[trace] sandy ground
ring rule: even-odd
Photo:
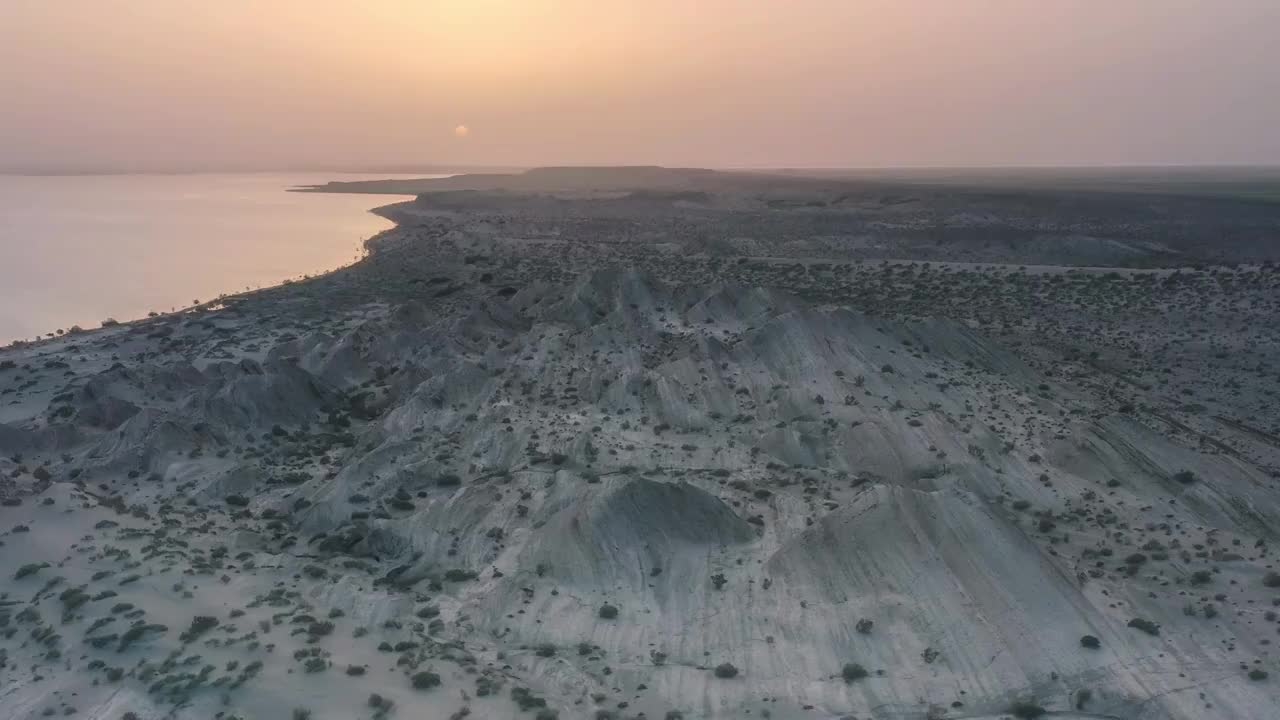
[[[1147,269],[913,259],[911,247],[888,247],[883,257],[822,256],[789,204],[748,236],[738,234],[770,199],[714,187],[695,199],[612,191],[564,199],[526,192],[423,199],[383,210],[402,224],[374,240],[370,258],[339,272],[180,313],[0,351],[0,692],[9,717],[160,718],[900,718],[1272,718],[1280,697],[1272,641],[1280,631],[1280,576],[1269,551],[1280,529],[1280,424],[1275,405],[1279,274],[1268,264]]]

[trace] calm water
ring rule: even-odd
[[[239,291],[333,269],[359,258],[363,240],[392,225],[367,211],[372,207],[404,200],[404,196],[286,193],[291,186],[338,180],[396,177],[391,175],[311,174],[199,174],[33,177],[0,175],[0,343],[79,325],[90,329],[109,316],[122,321]]]

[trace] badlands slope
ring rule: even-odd
[[[212,306],[0,352],[0,697],[5,717],[151,720],[161,718],[891,718],[1273,718],[1280,703],[1280,671],[1274,654],[1280,581],[1270,549],[1280,531],[1280,487],[1258,456],[1156,430],[1141,407],[1114,407],[1089,383],[1043,369],[1037,357],[957,318],[876,315],[848,304],[737,282],[671,283],[651,272],[606,268],[505,284],[463,281],[482,271],[462,256],[393,294],[383,271],[380,300],[358,276],[397,256],[391,246],[348,274]],[[448,239],[474,251],[463,230]]]

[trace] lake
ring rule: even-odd
[[[335,269],[361,257],[363,241],[392,225],[367,210],[406,198],[394,195],[349,195],[287,192],[290,187],[340,180],[445,176],[331,173],[228,174],[37,176],[0,175],[0,343],[29,338],[77,325],[93,329],[105,318],[128,320],[233,293]]]

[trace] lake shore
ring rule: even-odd
[[[361,241],[391,226],[385,219],[368,212],[370,206],[395,199],[332,195],[308,195],[285,192],[291,183],[310,178],[266,173],[243,175],[0,177],[0,251],[7,261],[0,265],[0,282],[8,300],[0,309],[0,343],[39,336],[75,325],[93,328],[109,316],[119,320],[174,310],[227,293],[233,293],[324,272],[349,263],[362,253]]]

